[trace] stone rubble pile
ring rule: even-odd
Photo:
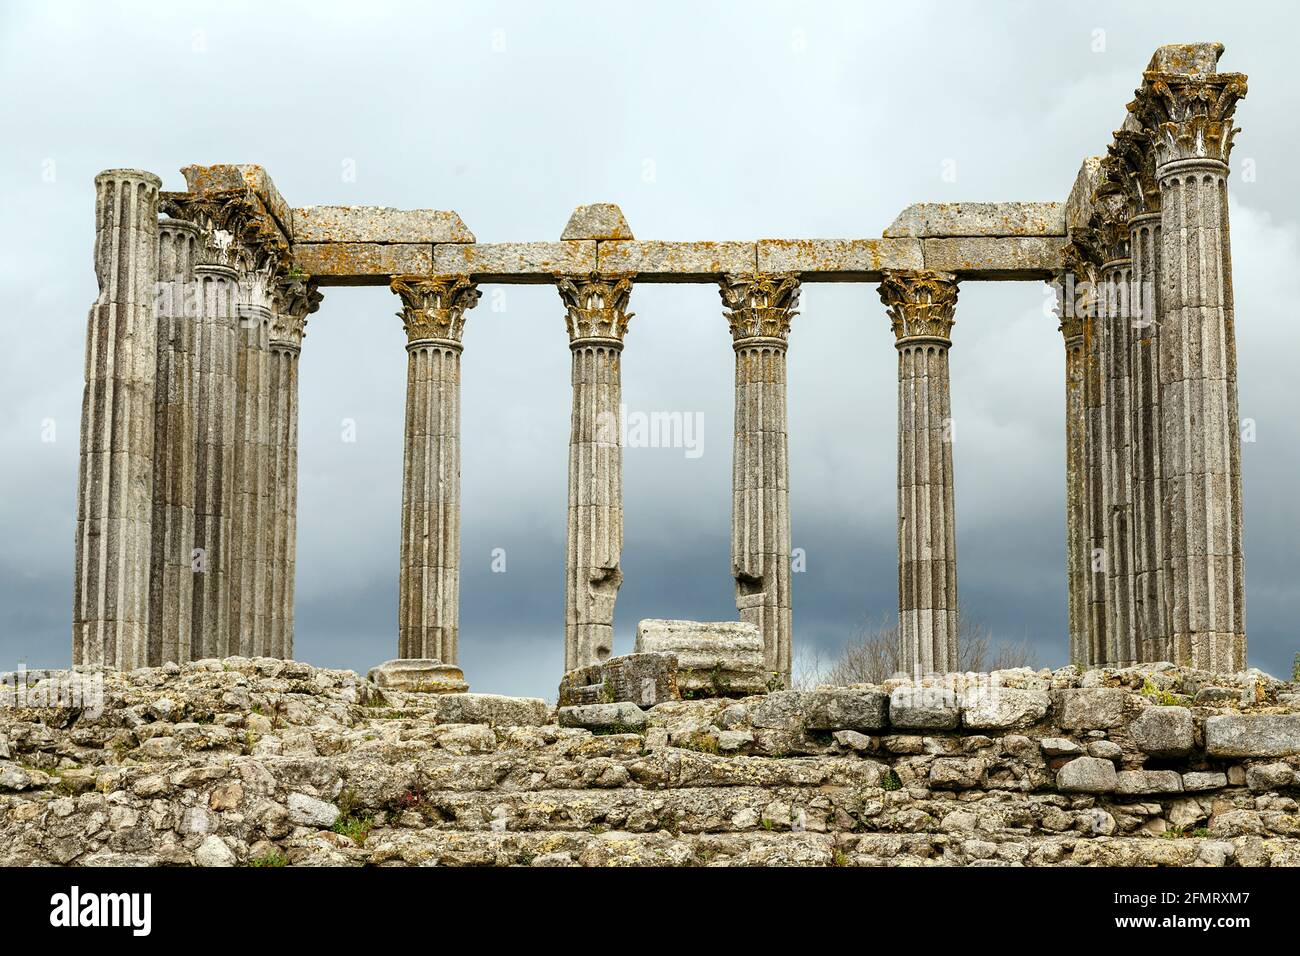
[[[0,865],[954,865],[1300,865],[1300,688],[1253,671],[1226,677],[1159,664],[1118,670],[1021,670],[874,685],[778,691],[755,697],[668,700],[646,708],[627,700],[551,707],[543,700],[482,694],[410,692],[294,661],[232,658],[126,671],[82,671],[102,683],[103,701],[40,707],[69,672],[34,672],[0,681]]]

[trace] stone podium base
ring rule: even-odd
[[[459,666],[444,663],[435,659],[395,659],[383,663],[371,669],[367,678],[381,688],[412,692],[440,694],[465,693],[470,689]]]

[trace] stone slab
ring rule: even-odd
[[[439,694],[467,692],[469,688],[460,667],[432,659],[394,659],[372,668],[367,675],[369,680],[381,688],[413,692]]]
[[[1300,714],[1276,715],[1227,715],[1207,717],[1205,724],[1205,742],[1207,754],[1212,757],[1264,757],[1300,754]]]
[[[406,243],[394,244],[337,242],[333,243],[296,243],[293,247],[293,258],[295,267],[311,276],[321,286],[389,285],[391,276],[401,274],[423,274],[431,271],[433,262],[433,245],[424,243]]]
[[[434,247],[433,268],[434,272],[467,273],[481,281],[551,282],[556,273],[582,274],[597,270],[596,241],[561,241],[557,242],[526,242],[478,244],[439,244]]]
[[[800,272],[807,281],[878,281],[883,269],[903,269],[918,270],[925,267],[920,240],[908,238],[884,238],[880,239],[767,239],[757,242],[758,269],[764,272]]]
[[[887,237],[956,237],[1065,236],[1065,205],[1058,202],[1005,202],[1000,203],[918,203],[905,208],[883,234]]]
[[[674,281],[716,281],[723,273],[752,272],[757,268],[757,246],[755,242],[732,241],[675,242],[653,240],[649,241],[603,241],[597,244],[598,269],[608,272],[637,272],[639,282],[667,279]]]
[[[619,206],[611,203],[599,203],[578,206],[571,215],[561,236],[561,240],[632,240],[634,236]]]
[[[1065,237],[1027,237],[966,237],[921,239],[925,269],[956,273],[959,279],[1049,279],[1061,270]]]
[[[638,732],[645,728],[647,721],[646,714],[635,704],[627,701],[560,707],[557,712],[557,718],[561,727],[577,727],[608,732]]]
[[[475,237],[456,212],[430,209],[403,210],[376,206],[310,206],[294,208],[293,213],[294,242],[457,243],[474,243]]]
[[[1146,709],[1130,723],[1129,730],[1135,744],[1144,752],[1152,756],[1165,758],[1183,756],[1189,753],[1194,746],[1194,723],[1191,711],[1184,707],[1172,706],[1154,706]]]
[[[428,699],[432,708],[425,718],[431,722],[442,724],[482,724],[505,727],[540,726],[549,722],[550,709],[544,700],[537,698],[512,697],[503,695],[475,693],[438,695]]]

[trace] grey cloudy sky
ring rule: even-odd
[[[874,237],[912,201],[1064,200],[1083,156],[1103,153],[1151,53],[1161,43],[1221,40],[1228,48],[1220,68],[1249,73],[1231,185],[1242,416],[1255,419],[1257,440],[1243,447],[1249,662],[1278,674],[1300,648],[1299,442],[1294,279],[1300,250],[1300,198],[1286,166],[1298,150],[1293,7],[1235,3],[835,3],[675,2],[637,3],[7,3],[0,7],[0,189],[0,668],[68,663],[78,434],[86,311],[92,300],[93,176],[104,167],[144,167],[179,189],[183,164],[260,162],[291,204],[365,204],[456,209],[481,241],[556,239],[576,204],[618,202],[638,238]],[[559,299],[550,287],[495,287],[468,318],[463,365],[462,663],[474,689],[553,696],[562,665],[569,354]],[[1002,639],[1030,641],[1042,664],[1065,663],[1063,348],[1040,283],[964,285],[952,358],[959,585],[964,603]],[[296,656],[313,663],[362,669],[394,655],[405,357],[395,295],[376,289],[328,289],[302,351]],[[806,285],[788,356],[793,543],[807,553],[807,571],[794,576],[795,646],[832,654],[859,626],[895,612],[895,355],[888,323],[869,285]],[[690,459],[681,449],[626,449],[624,584],[617,603],[616,652],[629,650],[641,617],[734,618],[728,554],[732,352],[716,289],[703,285],[637,287],[622,373],[629,410],[701,412],[704,454]],[[492,549],[505,548],[507,572],[492,572]],[[341,441],[343,420],[355,420],[356,442]]]

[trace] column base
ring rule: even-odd
[[[469,686],[460,667],[433,659],[394,659],[371,668],[367,678],[381,688],[412,692],[440,694],[468,693]]]

